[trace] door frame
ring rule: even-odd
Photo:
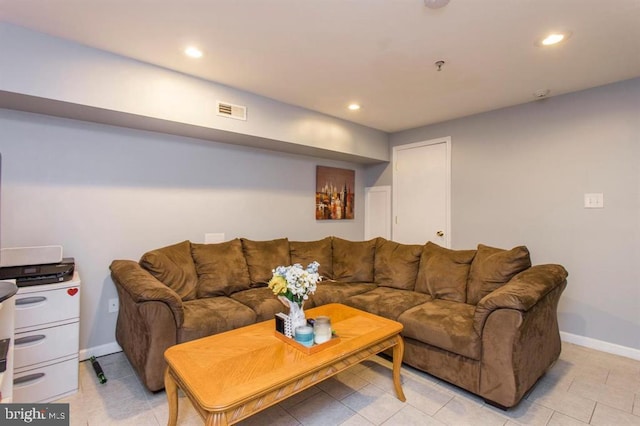
[[[393,239],[393,232],[397,216],[397,202],[395,189],[397,184],[397,179],[396,175],[397,169],[397,152],[403,150],[418,148],[419,147],[440,144],[445,144],[446,152],[446,169],[445,174],[446,196],[445,207],[446,211],[445,218],[445,247],[450,249],[451,243],[451,136],[400,145],[397,145],[392,148],[392,217],[391,234]]]

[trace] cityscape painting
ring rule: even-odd
[[[331,220],[354,219],[354,206],[355,170],[344,169],[329,167],[317,166],[316,181],[316,203],[315,216],[317,220]]]

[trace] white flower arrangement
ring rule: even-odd
[[[322,279],[318,272],[319,263],[315,261],[304,268],[299,264],[295,264],[290,266],[279,266],[273,270],[273,276],[268,285],[276,296],[283,296],[287,299],[301,306],[304,300],[308,299],[309,294],[313,294],[316,291],[317,285]]]

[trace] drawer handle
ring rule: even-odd
[[[15,304],[19,306],[21,305],[25,305],[38,303],[46,301],[46,297],[42,296],[36,296],[32,297],[28,297],[19,299],[16,300]]]
[[[19,385],[27,385],[29,381],[30,382],[40,379],[45,376],[45,373],[40,372],[42,373],[35,373],[20,377],[14,379],[13,382],[14,386]]]
[[[40,334],[38,335],[34,335],[23,337],[16,339],[15,340],[14,344],[17,345],[23,345],[39,341],[44,339],[47,337],[44,335]]]

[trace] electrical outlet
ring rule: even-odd
[[[113,313],[118,312],[119,308],[118,298],[113,298],[108,300],[108,311],[109,313]]]
[[[225,234],[223,233],[205,233],[204,238],[205,236],[205,244],[220,243],[224,242],[225,240]]]

